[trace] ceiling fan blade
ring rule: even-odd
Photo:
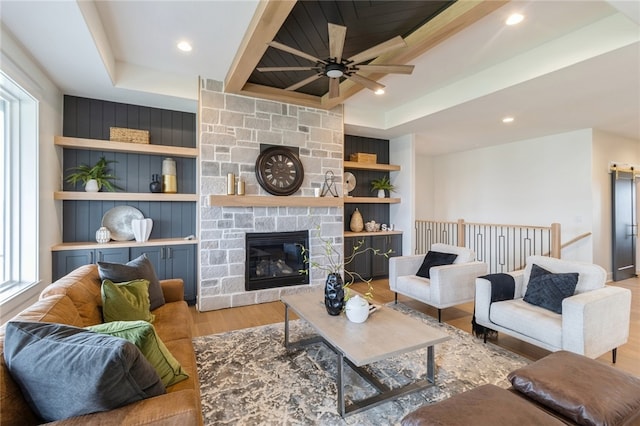
[[[355,82],[364,86],[372,91],[383,90],[385,86],[377,82],[357,74],[350,75],[345,75],[345,77]]]
[[[321,75],[323,74],[318,74],[307,78],[297,83],[286,88],[284,89],[287,90],[293,91],[314,81],[323,76]]]
[[[331,99],[336,98],[340,96],[340,83],[339,78],[330,78],[329,81],[329,99]]]
[[[360,63],[379,56],[389,51],[397,49],[402,47],[406,47],[406,43],[401,36],[397,36],[393,38],[377,45],[353,56],[348,60],[353,63],[351,65],[359,64]]]
[[[330,56],[332,58],[336,58],[335,60],[337,63],[341,63],[346,34],[347,29],[346,27],[330,23],[328,23],[329,44]]]
[[[268,45],[275,48],[295,55],[309,60],[315,62],[326,63],[325,61],[317,58],[304,52],[275,41],[273,41],[268,43]]]
[[[255,69],[259,71],[260,72],[264,72],[285,71],[301,71],[320,70],[320,68],[318,67],[260,67]]]
[[[402,74],[411,74],[414,68],[414,65],[358,65],[357,67],[359,70],[373,72],[387,73]]]

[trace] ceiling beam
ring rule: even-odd
[[[248,79],[267,49],[267,43],[272,41],[294,6],[296,1],[269,0],[260,3],[225,81],[225,91],[250,96],[323,109],[330,109],[344,102],[344,100],[365,88],[349,80],[343,81],[340,85],[340,96],[330,99],[328,93],[321,97],[271,87],[248,83]],[[491,13],[508,2],[507,0],[489,0],[481,1],[459,0],[404,39],[408,46],[383,55],[370,62],[373,64],[406,64],[453,35]],[[388,74],[360,72],[360,74],[373,80],[377,80]]]

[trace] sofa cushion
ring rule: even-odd
[[[165,301],[161,286],[152,263],[144,254],[130,261],[126,265],[106,262],[98,262],[98,268],[101,280],[109,279],[113,282],[125,282],[140,279],[145,279],[149,281],[149,289],[150,309],[153,310],[163,305]]]
[[[455,260],[458,255],[451,253],[445,253],[434,251],[429,251],[425,256],[422,264],[416,274],[418,276],[426,278],[430,278],[430,269],[433,267],[452,264]]]
[[[140,400],[165,393],[165,388],[153,367],[133,344],[123,339],[94,333],[80,328],[59,324],[35,322],[18,322],[12,321],[7,324],[4,346],[4,358],[10,373],[20,387],[27,401],[37,415],[47,422],[90,413],[109,410]]]
[[[548,309],[558,314],[562,314],[562,303],[563,299],[573,295],[578,281],[579,273],[565,273],[555,274],[539,266],[534,264],[531,270],[530,278],[524,298],[525,302]]]
[[[494,426],[499,425],[563,425],[565,424],[514,393],[491,384],[486,384],[434,404],[425,405],[408,414],[401,421],[402,426],[418,426],[431,425],[435,426],[454,425]]]
[[[638,415],[640,411],[640,379],[598,361],[568,351],[557,351],[534,363],[511,372],[508,378],[516,390],[541,404],[581,425],[614,425],[623,424]]]
[[[183,370],[181,366],[158,336],[153,325],[145,321],[115,321],[111,322],[87,327],[87,329],[95,332],[112,336],[123,338],[136,345],[138,348],[155,369],[166,388],[189,377]]]
[[[150,313],[149,305],[149,297],[148,293],[149,281],[142,279],[117,284],[107,279],[102,284],[103,313],[104,322],[117,321],[130,321],[141,320],[151,322],[154,320],[154,315]]]
[[[528,303],[521,298],[512,300],[491,303],[489,318],[491,322],[500,326],[529,337],[543,343],[547,349],[562,349],[562,316],[551,311]]]

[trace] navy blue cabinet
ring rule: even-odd
[[[145,253],[153,264],[159,279],[182,278],[184,283],[185,300],[190,304],[195,304],[196,298],[196,265],[195,261],[196,253],[196,245],[168,245],[166,246],[158,246],[136,247],[131,248],[131,258],[135,258]]]
[[[96,263],[102,261],[116,263],[126,263],[129,259],[129,248],[99,248],[97,249],[81,249],[57,251],[52,252],[53,274],[53,281],[57,280],[77,268],[84,265]]]

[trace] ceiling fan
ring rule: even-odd
[[[340,78],[343,77],[374,91],[383,90],[385,86],[375,81],[358,74],[357,71],[363,71],[384,73],[411,74],[413,70],[414,65],[378,65],[360,64],[393,50],[407,46],[402,37],[398,36],[386,41],[346,59],[342,57],[347,28],[336,24],[328,23],[329,45],[329,59],[320,59],[299,50],[273,40],[268,45],[272,47],[312,61],[315,65],[306,67],[302,66],[296,67],[257,67],[258,72],[289,71],[318,71],[316,74],[285,88],[292,91],[304,86],[324,76],[329,77],[329,98],[335,98],[340,96]]]

